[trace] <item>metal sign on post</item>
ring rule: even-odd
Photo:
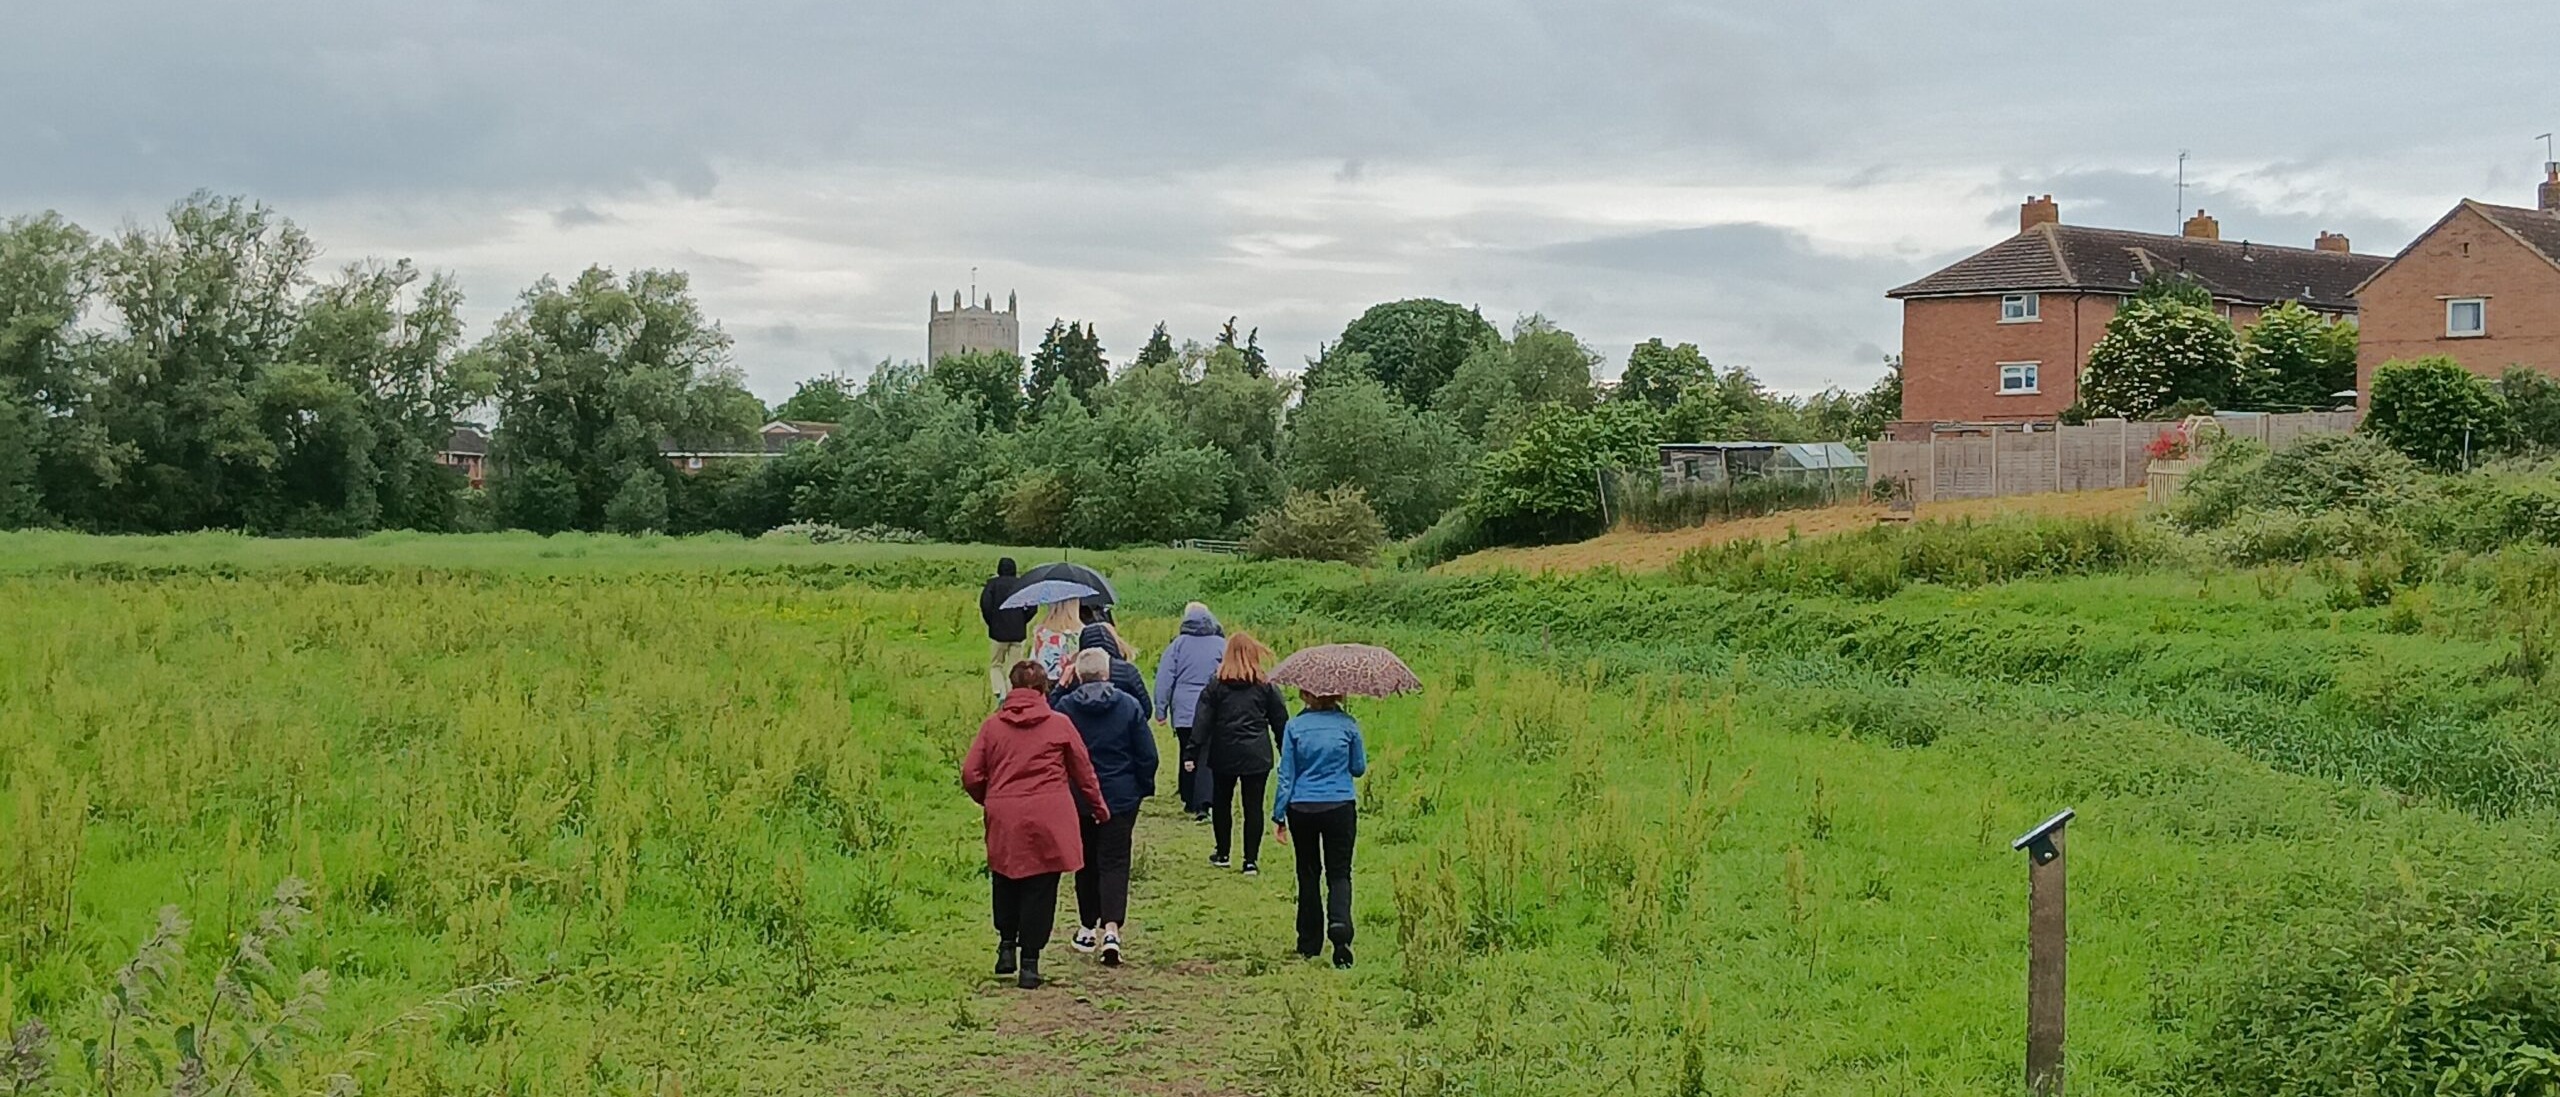
[[[2064,1080],[2063,1054],[2065,1029],[2066,887],[2063,832],[2076,813],[2067,808],[2012,842],[2013,850],[2027,852],[2029,875],[2029,942],[2026,1070],[2027,1092],[2033,1097],[2062,1097]]]

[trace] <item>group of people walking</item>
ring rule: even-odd
[[[1247,632],[1229,636],[1204,604],[1188,605],[1177,638],[1161,653],[1152,693],[1105,606],[1063,600],[1034,611],[1003,606],[1021,585],[1014,560],[1006,558],[982,591],[981,608],[991,646],[989,676],[998,707],[981,726],[962,764],[962,787],[983,807],[999,975],[1014,975],[1025,990],[1041,985],[1040,956],[1052,938],[1061,875],[1074,874],[1077,923],[1071,946],[1109,966],[1123,962],[1135,820],[1158,783],[1159,754],[1149,721],[1170,725],[1179,748],[1177,784],[1187,813],[1214,825],[1210,866],[1231,869],[1239,793],[1244,807],[1241,872],[1257,876],[1263,835],[1256,819],[1269,786],[1274,837],[1293,845],[1298,887],[1296,949],[1312,959],[1331,945],[1334,966],[1352,965],[1351,869],[1357,820],[1355,779],[1366,772],[1361,726],[1342,709],[1342,697],[1299,691],[1301,710],[1294,717],[1269,673],[1272,651]]]

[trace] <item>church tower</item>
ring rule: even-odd
[[[977,352],[1002,351],[1020,357],[1020,334],[1017,302],[1013,293],[1009,292],[1006,307],[1002,312],[994,309],[991,296],[971,301],[955,289],[949,310],[944,308],[937,292],[929,302],[928,364],[950,355]]]

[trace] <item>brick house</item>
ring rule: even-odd
[[[2220,239],[2218,222],[2200,209],[2178,236],[2064,224],[2051,194],[2023,202],[2018,234],[1886,295],[1903,302],[1903,417],[1910,422],[2049,421],[2078,401],[2080,371],[2118,306],[2153,273],[2183,273],[2208,289],[2222,313],[2243,328],[2267,308],[2290,299],[2333,318],[2355,315],[2354,288],[2389,262],[2384,257],[2352,253],[2347,237],[2324,232],[2310,249]]]
[[[443,448],[436,453],[438,463],[457,469],[464,477],[469,487],[476,489],[485,487],[489,444],[488,434],[475,426],[461,425],[453,430]]]
[[[2474,373],[2494,377],[2513,364],[2560,375],[2560,164],[2550,164],[2539,190],[2537,209],[2495,205],[2464,199],[2355,290],[2361,318],[2357,389],[2367,392],[2375,369],[2383,362],[2438,354],[2452,357]]]

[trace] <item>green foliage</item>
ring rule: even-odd
[[[1600,532],[1602,470],[1650,467],[1654,462],[1652,443],[1656,428],[1649,413],[1641,405],[1617,404],[1590,411],[1552,404],[1534,413],[1509,445],[1484,456],[1465,505],[1475,527],[1494,543],[1543,543],[1587,537]]]
[[[1638,401],[1649,405],[1658,411],[1667,411],[1692,389],[1716,384],[1717,377],[1713,366],[1694,344],[1684,342],[1672,348],[1657,337],[1633,347],[1616,387],[1612,392],[1612,399]]]
[[[1062,321],[1053,322],[1031,359],[1023,386],[1028,403],[1035,408],[1046,404],[1053,393],[1063,390],[1083,401],[1109,380],[1108,364],[1101,346],[1089,325]]]
[[[1371,378],[1357,377],[1311,390],[1288,419],[1284,456],[1291,487],[1314,492],[1344,486],[1357,487],[1376,509],[1390,536],[1410,536],[1440,520],[1462,497],[1476,453],[1466,437],[1436,414],[1410,409]]]
[[[2096,417],[2150,418],[2174,404],[2193,398],[2215,407],[2229,399],[2240,367],[2240,344],[2229,322],[2206,304],[2186,299],[2194,295],[2165,280],[2154,280],[2116,312],[2090,353],[2082,374],[2081,391],[2086,414]]]
[[[1159,322],[1153,329],[1144,345],[1132,363],[1132,367],[1140,369],[1171,363],[1176,359],[1176,350],[1171,340],[1165,323]],[[1232,329],[1232,320],[1228,326]]]
[[[1611,478],[1610,518],[1617,526],[1647,531],[1684,529],[1714,522],[1827,505],[1863,494],[1864,486],[1810,477],[1772,476],[1741,478],[1729,483],[1665,486],[1654,468],[1638,468]]]
[[[1323,492],[1292,490],[1278,506],[1255,517],[1244,545],[1247,555],[1258,560],[1279,558],[1335,561],[1364,566],[1373,563],[1385,542],[1385,529],[1359,487],[1342,485]]]
[[[2332,321],[2290,300],[2265,311],[2243,336],[2238,375],[2232,391],[2233,402],[2240,407],[2273,411],[2322,410],[2338,406],[2343,399],[2334,394],[2355,388],[2359,330],[2352,321]]]
[[[1258,328],[1248,331],[1239,339],[1236,326],[1236,317],[1230,316],[1223,325],[1216,339],[1216,347],[1234,351],[1243,372],[1253,378],[1266,378],[1269,374],[1269,363],[1266,355],[1258,344]]]
[[[2540,911],[2502,896],[2413,897],[2379,895],[2350,917],[2324,916],[2260,949],[2247,968],[2217,988],[2212,1014],[2188,1060],[2203,1093],[2273,1097],[2324,1097],[2336,1094],[2535,1094],[2560,1090],[2560,969],[2546,944],[2553,930]]]
[[[1538,315],[1523,316],[1515,325],[1510,341],[1486,343],[1468,356],[1434,398],[1433,406],[1468,436],[1496,448],[1508,443],[1523,422],[1546,406],[1579,409],[1591,407],[1595,396],[1591,375],[1597,356],[1570,333]]]
[[[2176,523],[2187,530],[2219,529],[2246,511],[2276,511],[2305,516],[2340,509],[2361,510],[2380,518],[2415,500],[2427,488],[2423,471],[2400,453],[2365,435],[2312,435],[2283,451],[2272,454],[2252,441],[2236,440],[2217,444],[2205,464],[2188,475],[2170,514]]]
[[[1746,540],[1689,550],[1671,570],[1674,580],[1735,591],[1850,595],[1872,598],[1889,596],[1916,582],[1972,587],[2036,577],[2097,574],[2134,568],[2170,558],[2164,538],[2138,522],[2121,518],[1930,522],[1808,541],[1766,542]]]
[[[547,277],[533,285],[481,347],[499,376],[500,423],[493,437],[491,459],[507,477],[541,476],[535,489],[502,491],[501,505],[510,524],[523,528],[605,529],[608,504],[634,491],[635,477],[666,475],[662,448],[672,442],[684,449],[748,449],[765,410],[740,388],[727,356],[730,339],[701,315],[682,273],[643,270],[624,277],[593,267],[565,286]],[[651,508],[621,510],[625,520],[654,517],[653,529],[666,520],[663,482]],[[631,505],[649,501],[634,494]]]
[[[2532,367],[2515,366],[2509,368],[2497,382],[2497,392],[2509,411],[2511,444],[2520,452],[2547,453],[2560,449],[2560,381]]]
[[[927,378],[953,400],[971,409],[981,429],[1010,430],[1016,425],[1024,405],[1024,367],[1021,359],[1007,351],[991,351],[946,355],[926,367]]]
[[[2507,408],[2489,384],[2448,356],[2431,356],[2385,362],[2375,372],[2363,427],[2413,459],[2442,471],[2460,468],[2504,444],[2508,430]]]
[[[807,379],[798,383],[792,396],[773,409],[775,419],[806,422],[838,423],[847,415],[861,384],[838,372]]]
[[[643,465],[632,469],[604,507],[604,528],[616,533],[637,534],[658,532],[666,528],[668,516],[667,472],[662,468]]]
[[[1427,409],[1471,354],[1501,341],[1497,330],[1476,311],[1436,299],[1411,299],[1374,305],[1346,326],[1341,336],[1307,372],[1305,382],[1309,391],[1361,373],[1370,376],[1411,407]]]

